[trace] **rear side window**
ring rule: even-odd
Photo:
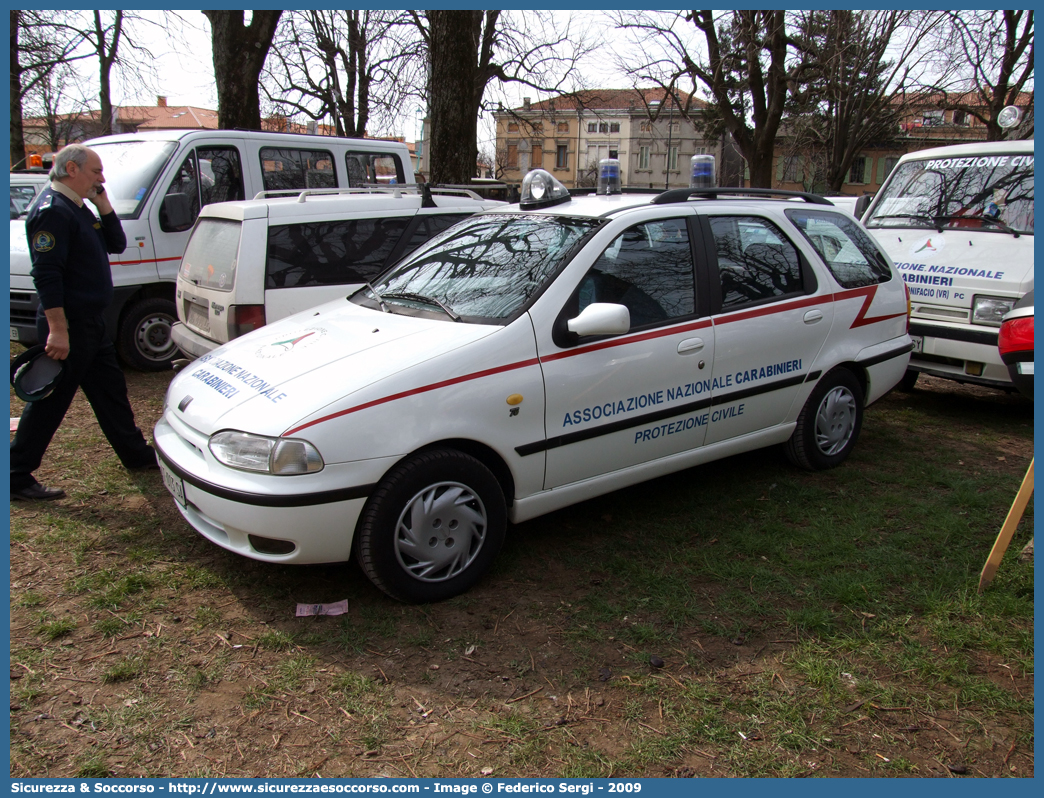
[[[397,155],[390,153],[349,151],[346,155],[346,166],[349,183],[349,187],[358,187],[367,184],[400,184],[406,182],[402,163]]]
[[[192,235],[182,259],[180,276],[197,286],[229,292],[234,286],[242,224],[231,220],[205,218],[200,221]]]
[[[267,252],[265,287],[269,289],[361,283],[369,281],[380,272],[405,231],[411,217],[399,217],[345,220],[276,226],[270,227]]]
[[[799,256],[795,247],[777,227],[766,219],[750,216],[710,216],[709,222],[714,238],[721,282],[723,309],[731,309],[746,304],[804,292],[804,283]]]
[[[855,288],[885,282],[891,279],[891,271],[887,260],[870,239],[868,234],[855,222],[839,215],[824,212],[788,210],[786,214],[818,253],[835,279],[843,288]]]
[[[327,151],[278,148],[261,148],[260,153],[264,189],[268,191],[319,188],[333,188],[338,186],[332,154]]]

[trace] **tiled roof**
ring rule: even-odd
[[[529,105],[531,110],[550,111],[553,103],[554,110],[575,110],[579,108],[587,110],[616,110],[627,109],[631,107],[642,108],[647,104],[655,102],[662,102],[667,95],[664,89],[657,87],[641,89],[604,89],[588,90],[562,95]],[[683,92],[676,92],[682,106],[689,100],[690,95]],[[691,100],[693,107],[706,107],[707,103],[692,96]],[[525,111],[520,106],[514,111]]]
[[[218,116],[216,111],[190,106],[119,106],[117,120],[124,125],[137,123],[138,130],[207,129],[218,129]]]

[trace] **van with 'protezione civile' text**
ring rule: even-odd
[[[912,306],[910,334],[915,346],[902,386],[911,389],[921,373],[968,383],[1010,389],[1014,386],[998,349],[998,334],[1003,318],[1034,285],[1034,159],[1032,140],[965,144],[919,151],[902,156],[861,220],[889,255],[909,289]]]

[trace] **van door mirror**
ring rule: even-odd
[[[864,194],[857,199],[853,215],[858,219],[861,219],[873,199],[873,194]]]
[[[160,227],[165,232],[177,232],[189,229],[194,221],[192,209],[192,199],[185,193],[172,193],[165,196],[160,208]]]
[[[624,305],[608,303],[591,303],[578,316],[568,321],[567,326],[568,330],[581,336],[622,334],[628,332],[630,328],[630,316],[628,308]]]

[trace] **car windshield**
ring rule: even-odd
[[[101,157],[105,179],[105,188],[119,219],[135,219],[140,215],[143,204],[158,176],[177,146],[174,141],[129,141],[108,143],[92,143],[88,145]]]
[[[372,286],[357,293],[352,300],[377,307],[374,291],[382,297],[385,308],[393,312],[401,308],[431,311],[451,320],[450,312],[465,321],[507,321],[515,317],[541,289],[565,264],[581,240],[603,222],[597,219],[581,219],[550,215],[497,213],[470,218],[453,226],[374,281]]]
[[[1033,154],[1000,154],[910,161],[898,166],[882,191],[866,224],[867,228],[907,227],[970,228],[986,231],[1033,233],[1034,223]]]

